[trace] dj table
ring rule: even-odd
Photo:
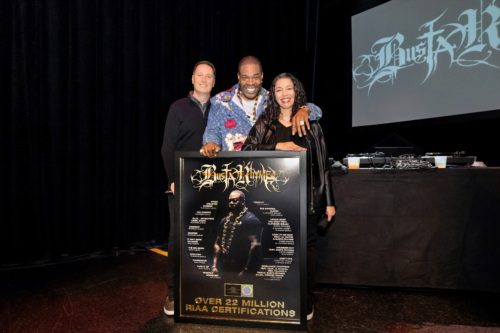
[[[347,173],[336,172],[333,177],[337,209],[336,220],[319,240],[319,263],[318,282],[353,285],[483,290],[500,291],[500,168],[452,168],[407,171],[403,170],[375,170],[367,169],[351,170]]]

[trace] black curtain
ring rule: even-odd
[[[67,254],[72,255],[125,247],[132,243],[154,240],[161,242],[168,238],[168,213],[165,194],[166,184],[160,153],[164,123],[170,103],[186,95],[191,86],[190,76],[194,62],[204,59],[214,62],[217,67],[217,82],[214,92],[227,89],[236,82],[237,63],[242,56],[253,53],[263,61],[266,87],[275,75],[285,70],[300,76],[308,87],[311,77],[311,47],[314,43],[314,24],[311,20],[317,6],[309,1],[294,2],[282,1],[223,2],[217,1],[101,0],[13,0],[0,3],[2,52],[0,79],[6,93],[2,109],[2,152],[1,174],[3,181],[2,211],[5,215],[1,224],[2,263],[15,263]]]

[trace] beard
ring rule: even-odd
[[[233,207],[229,207],[229,212],[234,213],[232,214],[236,215],[242,211],[244,206],[240,203],[239,203]]]

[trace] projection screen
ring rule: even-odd
[[[393,0],[352,17],[352,123],[354,127],[407,121],[473,113],[500,109],[500,8],[496,0]]]

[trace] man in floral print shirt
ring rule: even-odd
[[[211,109],[203,138],[203,145],[199,152],[205,156],[214,157],[218,151],[239,151],[256,120],[266,107],[268,99],[268,91],[262,87],[263,73],[260,61],[255,56],[246,56],[240,60],[238,68],[238,84],[234,85],[230,90],[219,93],[211,99]],[[321,118],[321,109],[315,105],[309,103],[299,110],[293,120],[293,133],[297,132],[301,136],[309,126],[309,116],[313,121]]]

